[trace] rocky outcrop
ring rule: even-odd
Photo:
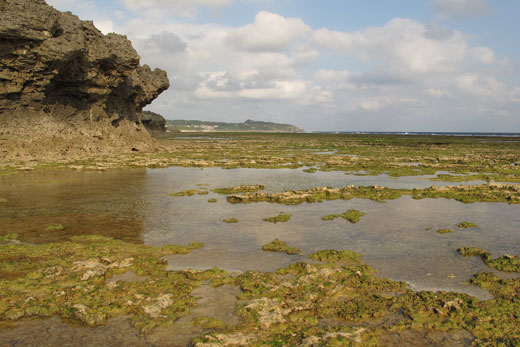
[[[139,149],[146,149],[155,146],[141,124],[142,108],[153,101],[160,93],[170,87],[166,73],[162,70],[139,65],[139,56],[125,36],[114,34],[103,35],[90,21],[82,21],[70,12],[62,13],[49,6],[42,0],[0,0],[0,158],[37,157],[39,151],[61,155]]]
[[[166,121],[164,117],[159,114],[149,111],[143,111],[142,116],[142,123],[145,127],[150,133],[150,134],[154,136],[158,136],[166,133]]]

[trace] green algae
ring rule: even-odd
[[[291,255],[300,253],[300,249],[299,249],[295,247],[291,247],[287,246],[286,242],[276,239],[271,242],[262,246],[262,250],[264,251],[277,252],[282,252]]]
[[[184,190],[177,192],[169,193],[170,196],[193,196],[196,194],[201,195],[205,195],[209,194],[209,191],[206,189],[208,188],[203,188],[199,189],[194,189]]]
[[[208,202],[211,203],[216,203],[217,201],[217,199],[216,198],[215,198],[208,199]]]
[[[520,260],[519,256],[506,254],[501,257],[493,259],[490,253],[485,250],[479,248],[473,247],[463,247],[456,250],[462,256],[479,256],[482,260],[485,265],[500,271],[509,272],[520,272]]]
[[[476,224],[471,222],[463,221],[464,222],[460,222],[457,226],[459,228],[467,229],[468,228],[478,228],[480,227]]]
[[[63,230],[66,228],[61,224],[53,224],[48,226],[44,229],[47,231],[58,231]]]
[[[487,253],[485,250],[479,248],[473,247],[464,247],[457,249],[457,251],[461,256],[480,256]]]
[[[357,262],[361,260],[361,254],[348,250],[336,251],[338,250],[321,250],[310,254],[308,258],[316,261],[333,263],[344,262]]]
[[[242,185],[240,186],[231,187],[219,188],[212,189],[210,190],[214,193],[226,195],[239,193],[248,192],[255,192],[261,190],[265,188],[264,185]]]
[[[161,257],[168,254],[182,254],[201,247],[202,243],[193,243],[188,246],[170,246],[156,247],[126,243],[122,241],[100,236],[74,236],[67,242],[36,245],[19,243],[15,244],[0,244],[0,320],[15,320],[26,317],[43,317],[56,316],[78,320],[90,326],[101,324],[109,318],[121,314],[129,315],[133,325],[145,333],[159,325],[170,324],[183,315],[196,303],[190,295],[191,290],[200,285],[200,280],[182,271],[172,272],[165,271],[166,263]],[[115,282],[105,285],[105,280],[115,274],[130,271],[140,276],[148,276],[146,280],[139,282]]]
[[[442,228],[444,229],[439,229],[438,228],[437,233],[441,234],[450,233],[453,231],[450,229]]]
[[[183,254],[187,254],[194,250],[202,248],[205,245],[201,242],[192,242],[187,245],[189,246],[173,245],[164,245],[160,247],[161,253],[162,255]]]
[[[333,214],[325,216],[324,215],[321,219],[325,221],[333,220],[337,218],[343,218],[348,221],[354,224],[358,222],[362,216],[367,215],[359,210],[351,209],[342,214]]]
[[[11,234],[4,235],[0,235],[0,242],[7,242],[11,241],[18,240],[19,236],[17,233],[9,233]]]
[[[177,192],[168,194],[171,196],[192,196],[200,192],[200,191],[196,189],[193,189],[189,190],[184,190]]]
[[[198,326],[204,328],[204,329],[221,330],[225,329],[229,326],[226,323],[216,318],[210,317],[197,317],[193,318],[192,323],[194,326]]]
[[[291,216],[290,214],[286,214],[280,213],[278,216],[263,218],[263,220],[269,222],[273,223],[286,222],[290,220]]]
[[[238,219],[234,218],[227,218],[229,219],[224,219],[223,222],[226,223],[238,223]]]

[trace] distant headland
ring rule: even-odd
[[[167,130],[175,132],[175,131],[186,132],[269,132],[292,133],[303,133],[303,130],[293,125],[270,122],[247,120],[242,123],[235,123],[217,122],[194,120],[166,120],[166,126]]]

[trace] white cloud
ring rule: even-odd
[[[510,94],[511,98],[511,101],[516,103],[520,103],[520,87],[517,87],[512,90],[511,90]]]
[[[438,13],[442,16],[470,16],[468,17],[482,16],[487,14],[491,11],[489,7],[484,0],[433,0],[432,4]]]
[[[413,98],[401,97],[392,97],[383,96],[379,97],[374,97],[369,99],[363,100],[359,103],[359,106],[362,110],[371,112],[380,110],[384,108],[393,107],[401,107],[408,104],[417,104],[418,100]]]
[[[340,81],[342,82],[346,81],[350,78],[351,74],[348,70],[334,70],[320,69],[314,74],[314,78],[317,80],[324,82],[336,81]]]
[[[482,64],[490,64],[496,62],[495,55],[493,51],[490,48],[486,47],[473,47],[471,50],[471,55]]]
[[[351,34],[345,32],[333,31],[326,28],[322,28],[314,31],[310,37],[310,42],[319,48],[326,48],[331,50],[346,51],[350,50],[352,47],[352,43],[353,39]]]
[[[299,18],[285,18],[279,15],[270,12],[262,11],[257,14],[253,23],[233,30],[229,34],[227,41],[229,44],[240,50],[253,51],[275,51],[285,49],[296,40],[305,36],[313,30],[308,26]]]
[[[494,77],[486,76],[483,77],[476,74],[469,73],[458,77],[456,81],[458,88],[464,92],[482,98],[488,98],[499,99],[503,98],[506,94],[505,89],[505,85]]]
[[[439,98],[437,99],[449,97],[452,95],[449,91],[443,89],[437,88],[430,88],[426,90],[425,89],[424,93],[429,96],[435,98]]]

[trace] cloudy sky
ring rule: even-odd
[[[172,86],[147,108],[171,119],[191,119],[238,122],[250,119],[296,124],[306,130],[385,131],[483,131],[520,132],[520,20],[520,0],[323,0],[46,0],[57,9],[71,11],[83,19],[91,19],[103,33],[114,32],[127,35],[141,56],[141,62],[167,70]]]

